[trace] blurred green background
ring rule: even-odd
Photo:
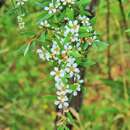
[[[53,81],[49,75],[51,68],[47,63],[42,62],[39,60],[35,49],[33,49],[24,57],[24,50],[26,46],[26,41],[28,37],[23,34],[18,30],[16,16],[13,12],[11,3],[7,0],[6,3],[0,10],[0,130],[53,130],[54,125],[53,123],[56,115],[55,110],[54,102],[55,98],[55,90],[54,86]],[[110,52],[111,56],[108,57],[108,48],[92,48],[89,53],[88,58],[90,62],[90,66],[87,66],[86,75],[85,87],[84,100],[80,113],[80,127],[73,130],[130,130],[130,43],[127,42],[126,33],[129,34],[130,33],[129,29],[123,30],[121,26],[123,21],[119,6],[118,0],[110,0],[110,46]],[[99,5],[97,7],[95,21],[96,19],[95,29],[100,35],[102,41],[107,42],[106,24],[106,20],[107,6],[105,0],[101,0]],[[27,29],[37,31],[36,22],[35,18],[39,13],[31,13],[27,19]],[[123,4],[125,11],[126,19],[129,27],[130,25],[130,0],[124,0]],[[37,10],[36,6],[30,2],[30,6],[28,10],[33,11]],[[108,71],[109,67],[111,68],[111,73],[112,79],[108,78]],[[107,63],[108,59],[112,62],[110,67]]]

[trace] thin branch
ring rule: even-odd
[[[127,28],[128,30],[128,26],[125,13],[124,7],[122,1],[123,0],[118,0],[120,10],[122,18],[122,22],[121,27],[122,32],[124,32]],[[128,33],[125,33],[128,43],[130,44],[130,35],[129,37]]]
[[[81,107],[83,100],[83,88],[79,93],[78,91],[78,95],[75,97],[73,97],[70,103],[70,107],[76,111],[78,113]],[[90,18],[93,18],[95,15],[95,8],[99,2],[99,0],[91,0],[90,4],[86,7],[87,11],[91,14]],[[85,71],[86,71],[85,67],[79,67],[80,69],[80,73],[81,79],[84,79],[85,77]],[[57,122],[61,119],[60,118],[58,115],[55,120],[55,130],[57,130],[57,125],[56,127]],[[67,124],[67,126],[69,129],[70,130],[74,129],[73,128],[73,124]],[[56,110],[58,114],[59,112],[61,113],[63,112],[57,109]],[[72,116],[72,117],[76,118],[75,117],[71,111],[70,112]],[[90,45],[87,50],[88,51],[90,47]],[[81,85],[84,86],[84,84]],[[86,55],[87,57],[87,54]]]
[[[108,73],[108,79],[112,79],[111,72],[111,50],[110,37],[110,1],[108,0],[106,0],[107,8],[106,21],[106,26],[107,40],[108,44],[109,43],[107,51],[107,59]]]
[[[96,12],[96,8],[99,3],[100,0],[91,0],[90,4],[86,7],[87,11],[93,16],[91,17],[94,17]]]

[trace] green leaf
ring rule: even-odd
[[[125,32],[130,32],[130,29],[126,29]]]
[[[79,30],[81,34],[82,33],[86,33],[88,29],[89,28],[84,26],[79,28],[81,29]]]
[[[128,18],[130,18],[130,11],[128,14]]]
[[[77,50],[73,49],[74,50],[69,51],[69,55],[71,56],[75,56],[73,57],[77,58],[81,57],[81,55]]]
[[[72,124],[74,123],[74,120],[70,112],[68,112],[67,115],[68,122]]]
[[[65,126],[65,130],[71,130],[69,128]]]
[[[82,46],[85,51],[88,47],[90,45],[88,43],[84,43]]]
[[[72,84],[74,85],[71,85],[71,90],[75,91],[77,89],[77,85],[76,84]]]
[[[24,52],[24,57],[26,55],[29,50],[31,44],[28,44]]]
[[[52,100],[55,100],[56,98],[57,97],[52,95],[48,95],[43,97],[44,99],[45,100],[50,100],[48,101]]]
[[[46,20],[52,17],[53,15],[54,14],[50,14],[46,13],[47,14],[43,14],[39,16],[41,22],[42,21]]]
[[[98,49],[99,53],[101,51],[103,51],[110,45],[107,43],[103,42],[99,41],[101,42],[94,42],[92,46],[97,49]]]
[[[91,1],[89,0],[80,0],[80,4],[85,5],[86,5]]]
[[[25,32],[21,32],[21,35],[31,37],[29,36],[34,36],[35,34],[35,33],[31,31],[27,31]]]
[[[84,59],[81,63],[80,61],[80,65],[85,67],[89,67],[95,64],[96,63],[92,60],[88,59]]]
[[[39,39],[39,41],[44,42],[45,42],[46,38],[45,32],[43,33],[42,33]]]
[[[64,126],[60,126],[59,125],[58,130],[64,130],[65,127]]]
[[[66,7],[66,15],[69,19],[73,19],[74,17],[74,10],[73,9],[68,7],[67,9]]]

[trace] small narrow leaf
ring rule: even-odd
[[[24,52],[24,57],[26,55],[29,50],[31,44],[28,44]]]

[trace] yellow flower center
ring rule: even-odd
[[[75,70],[75,69],[72,65],[70,68],[71,73],[72,72],[76,71]]]
[[[56,71],[56,76],[59,77],[60,77],[60,71]]]
[[[58,52],[59,50],[59,48],[57,46],[54,50],[54,51]]]
[[[73,25],[72,29],[73,28],[75,31],[78,27],[78,25]]]

